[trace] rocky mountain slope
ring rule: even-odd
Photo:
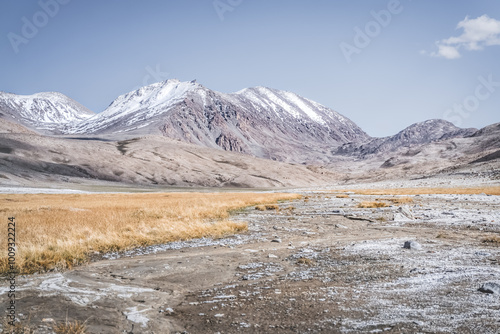
[[[465,179],[479,176],[494,180],[500,180],[500,122],[475,131],[471,134],[472,129],[462,129],[465,133],[454,137],[451,132],[442,139],[418,144],[391,146],[392,141],[386,139],[385,145],[374,146],[373,153],[359,154],[359,151],[339,156],[338,160],[328,165],[329,169],[337,171],[345,177],[344,181],[349,182],[368,180],[406,179],[423,178],[438,175],[453,175]]]
[[[347,142],[362,142],[368,140],[369,136],[350,120],[329,108],[290,92],[276,90],[262,87],[250,88],[231,94],[224,94],[210,90],[195,82],[181,82],[177,80],[169,80],[147,86],[119,97],[103,112],[76,125],[69,126],[63,131],[68,134],[131,135],[160,134],[167,137],[199,145],[252,155],[258,157],[281,161],[301,163],[312,162],[327,162],[332,153],[331,149]]]
[[[0,117],[9,121],[13,121],[29,128],[45,133],[55,133],[62,126],[83,121],[95,115],[94,113],[75,101],[61,93],[55,92],[51,92],[39,93],[31,95],[18,95],[4,92],[0,92]]]
[[[21,125],[19,123],[8,121],[5,119],[0,117],[0,133],[17,133],[32,134],[36,134],[36,132],[32,131]]]
[[[381,138],[373,138],[367,142],[361,144],[357,143],[347,143],[338,148],[337,153],[343,155],[354,156],[360,158],[365,158],[372,155],[396,151],[401,148],[408,148],[420,145],[453,138],[461,138],[469,136],[477,132],[477,129],[471,128],[458,128],[448,121],[437,119],[429,120],[411,125],[395,135]]]
[[[429,143],[400,148],[360,159],[350,156],[344,156],[324,166],[306,166],[261,159],[242,154],[185,143],[160,136],[146,136],[117,141],[103,138],[80,137],[70,138],[43,136],[29,132],[13,133],[9,130],[0,134],[0,186],[54,186],[71,187],[71,184],[93,185],[111,182],[116,185],[166,187],[178,186],[243,187],[278,187],[321,186],[385,180],[426,178],[440,175],[456,177],[466,180],[478,177],[494,180],[500,180],[500,123],[482,129],[467,137],[450,138]]]
[[[193,81],[168,80],[147,86],[120,96],[102,113],[94,114],[76,102],[59,93],[42,93],[28,96],[0,93],[0,133],[29,133],[33,128],[42,133],[61,134],[65,137],[85,139],[95,145],[104,141],[119,142],[145,136],[160,136],[197,145],[201,149],[215,149],[236,152],[267,159],[299,164],[331,166],[350,175],[353,168],[359,172],[376,171],[369,176],[394,173],[397,168],[403,174],[415,173],[419,175],[424,161],[439,169],[451,167],[450,163],[470,162],[475,159],[496,160],[495,152],[500,149],[498,125],[493,125],[480,130],[459,128],[444,120],[431,120],[414,124],[393,136],[381,138],[371,138],[351,121],[333,110],[290,92],[261,87],[249,88],[230,94],[215,92]],[[178,142],[164,141],[165,146]],[[420,167],[412,168],[413,161]]]
[[[285,187],[319,185],[329,183],[336,175],[323,169],[266,160],[236,153],[181,142],[160,136],[149,136],[120,141],[86,138],[67,138],[20,133],[0,133],[0,186],[22,186],[73,187],[77,185],[96,185],[108,184],[132,186],[191,187]]]

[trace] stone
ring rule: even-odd
[[[479,252],[475,252],[474,255],[479,256],[490,256],[491,254],[487,252],[477,251]]]
[[[493,282],[489,282],[485,283],[477,290],[484,293],[495,294],[500,295],[500,284]]]
[[[405,241],[403,248],[409,249],[413,249],[418,250],[422,249],[422,247],[418,242],[414,241]]]
[[[277,238],[276,238],[271,241],[272,242],[281,243],[281,239]]]
[[[411,220],[415,219],[413,214],[410,209],[406,206],[400,206],[402,207],[398,207],[397,212],[405,217],[409,220]]]

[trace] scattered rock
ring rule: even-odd
[[[413,214],[410,209],[406,206],[400,206],[402,207],[398,207],[397,212],[395,215],[395,219],[393,220],[396,220],[396,215],[399,214],[398,218],[401,218],[399,215],[403,215],[403,219],[397,219],[400,220],[413,220],[415,219]]]
[[[490,256],[491,254],[487,252],[478,251],[478,252],[473,253],[477,256]]]
[[[280,238],[276,238],[271,241],[272,242],[281,243],[282,242]]]
[[[341,224],[335,224],[335,228],[338,228],[347,229],[347,227]]]
[[[492,282],[489,282],[485,283],[477,290],[484,293],[495,294],[500,295],[500,284]]]
[[[393,221],[398,220],[395,218],[395,214],[394,212],[386,211],[381,213],[381,220],[384,221]],[[401,218],[400,216],[399,218]]]
[[[55,322],[54,319],[50,318],[44,318],[43,317],[42,322]]]
[[[406,241],[403,246],[403,248],[409,249],[413,249],[418,250],[422,249],[422,247],[418,242],[414,241]]]
[[[408,221],[409,219],[405,216],[400,213],[397,212],[393,214],[393,219],[391,220],[396,221]]]
[[[268,258],[277,258],[279,257],[273,254],[268,254]]]

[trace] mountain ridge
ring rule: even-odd
[[[117,140],[148,135],[158,135],[201,146],[246,154],[261,158],[301,164],[323,164],[338,160],[343,157],[363,159],[376,155],[383,155],[406,148],[452,138],[460,138],[474,135],[478,130],[473,128],[463,129],[443,120],[429,120],[413,124],[394,135],[380,138],[370,136],[352,121],[330,108],[291,92],[260,86],[245,88],[233,93],[223,93],[208,89],[194,80],[184,82],[177,79],[170,79],[145,86],[118,96],[103,112],[95,114],[77,102],[61,93],[51,92],[23,95],[0,92],[0,117],[45,134],[58,135],[106,136]]]
[[[247,88],[234,93],[222,93],[211,90],[194,81],[182,82],[176,79],[162,81],[122,95],[115,99],[105,111],[85,121],[67,127],[62,130],[65,134],[132,135],[158,134],[171,138],[208,147],[249,154],[258,157],[288,162],[305,163],[309,161],[326,162],[331,154],[331,148],[347,142],[365,141],[370,137],[351,120],[331,109],[293,93],[262,87]]]
[[[76,101],[59,92],[42,92],[29,95],[19,95],[11,93],[0,92],[0,117],[12,121],[16,122],[32,130],[39,131],[46,133],[57,133],[61,125],[65,125],[82,121],[96,114]]]
[[[341,155],[345,155],[354,156],[358,158],[365,158],[380,153],[393,152],[401,148],[407,148],[420,145],[453,138],[459,138],[473,135],[479,130],[474,128],[460,128],[445,120],[437,119],[432,119],[412,124],[394,135],[384,137],[374,138],[362,144],[350,143],[345,144],[338,148],[337,153]]]

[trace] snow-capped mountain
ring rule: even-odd
[[[349,119],[327,107],[291,92],[262,87],[247,88],[231,94],[222,93],[211,90],[194,81],[186,82],[172,79],[146,86],[118,97],[102,113],[94,114],[80,104],[60,93],[42,93],[24,96],[0,92],[0,118],[46,133],[57,134],[105,135],[118,139],[149,135],[159,135],[202,146],[243,153],[263,158],[295,163],[327,163],[348,157],[363,158],[442,140],[472,135],[477,129],[461,129],[444,120],[431,120],[414,124],[393,136],[378,138],[370,137]]]
[[[77,102],[68,97],[63,94],[56,92],[47,92],[30,95],[18,95],[4,92],[0,92],[0,117],[17,122],[32,129],[44,131],[55,131],[62,125],[75,124],[91,117],[95,114]]]
[[[177,80],[169,80],[144,87],[119,97],[103,112],[74,126],[67,127],[65,133],[94,134],[131,134],[135,135],[158,134],[183,141],[216,148],[250,154],[255,156],[290,162],[327,161],[332,149],[348,142],[362,142],[368,140],[369,136],[350,120],[331,109],[290,92],[261,87],[250,88],[231,94],[220,93],[210,90],[195,82],[181,82]]]
[[[345,144],[338,149],[337,153],[345,155],[355,156],[361,158],[375,154],[395,151],[401,148],[407,148],[418,145],[426,144],[437,141],[460,137],[466,137],[474,134],[478,130],[474,128],[459,128],[447,121],[438,119],[434,119],[418,123],[413,124],[396,134],[395,135],[381,138],[373,138],[369,141],[361,144],[357,143],[349,143]]]
[[[149,85],[120,96],[113,101],[104,111],[85,121],[67,128],[64,132],[71,133],[87,134],[94,133],[119,133],[128,132],[147,127],[153,122],[157,120],[157,116],[163,115],[169,108],[185,99],[189,91],[195,90],[201,86],[193,82],[180,82],[177,80],[169,80]],[[159,129],[153,130],[153,133],[159,133]],[[142,131],[145,134],[151,134],[150,132]]]

